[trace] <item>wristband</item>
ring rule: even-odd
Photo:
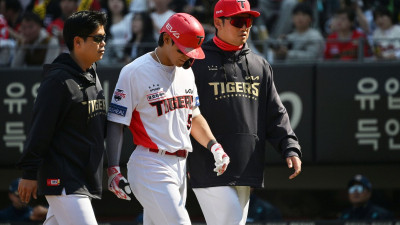
[[[211,139],[208,143],[207,145],[207,149],[211,151],[211,148],[213,145],[218,143],[215,139]]]

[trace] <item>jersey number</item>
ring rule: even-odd
[[[189,114],[188,117],[187,126],[187,128],[189,131],[192,125],[192,114]]]

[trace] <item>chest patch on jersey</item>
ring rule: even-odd
[[[165,98],[165,93],[164,91],[160,91],[160,92],[148,94],[147,96],[147,100],[150,102],[152,102],[156,100],[163,99]]]
[[[109,107],[109,111],[107,112],[111,113],[125,117],[126,116],[127,108],[127,107],[122,106],[112,103],[111,103]]]

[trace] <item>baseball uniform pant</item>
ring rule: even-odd
[[[245,225],[247,219],[249,203],[250,191],[250,186],[218,186],[220,187],[198,188],[192,188],[195,194],[201,208],[206,221],[207,225]]]
[[[128,180],[135,196],[144,208],[144,225],[190,225],[191,223],[188,213],[185,207],[187,194],[186,167],[186,158],[151,152],[148,149],[138,145],[130,158],[127,165],[128,173]]]
[[[45,196],[49,204],[49,207],[45,222],[44,221],[43,225],[71,225],[75,224],[84,225],[97,225],[97,223],[94,212],[92,207],[90,198],[85,195],[78,195],[74,194],[70,195],[66,195],[64,188],[61,195],[47,195]]]

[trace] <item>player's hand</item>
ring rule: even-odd
[[[211,151],[214,157],[215,162],[215,166],[214,171],[217,172],[217,176],[219,176],[223,174],[226,170],[229,163],[230,163],[230,159],[229,157],[224,151],[222,147],[219,143],[217,143],[213,145],[212,144]]]
[[[294,168],[294,170],[295,170],[293,174],[289,176],[289,179],[292,179],[299,175],[301,171],[301,165],[302,163],[299,157],[293,156],[286,158],[286,163],[287,161],[288,168]]]
[[[122,175],[120,171],[120,167],[118,166],[113,166],[108,168],[107,172],[109,177],[108,182],[108,189],[115,194],[118,198],[126,200],[130,200],[133,198],[133,194],[128,182]]]
[[[21,179],[18,186],[18,193],[22,202],[25,203],[29,203],[31,197],[32,195],[34,199],[37,199],[37,181],[35,180]]]

